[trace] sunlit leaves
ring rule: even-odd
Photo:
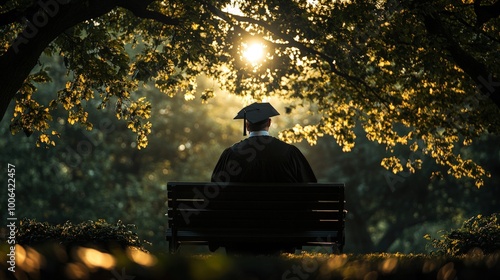
[[[500,213],[494,213],[489,216],[476,215],[463,222],[462,226],[459,228],[444,232],[440,240],[432,238],[428,233],[425,238],[430,241],[433,246],[439,253],[459,256],[468,255],[477,257],[478,259],[484,257],[484,254],[490,254],[498,251],[500,247],[499,237],[500,229]]]
[[[28,137],[36,131],[47,131],[49,128],[52,120],[51,109],[37,102],[33,97],[36,92],[36,87],[35,83],[40,83],[49,82],[50,78],[45,70],[41,69],[40,71],[28,77],[23,84],[16,97],[13,117],[11,121],[10,129],[12,134],[16,134],[22,130]],[[41,134],[36,142],[38,147],[42,143],[53,146],[54,142],[50,140],[49,136],[45,134]]]
[[[145,97],[140,97],[137,101],[127,100],[125,102],[120,100],[117,104],[119,104],[116,108],[116,115],[118,119],[123,119],[128,120],[127,124],[127,128],[136,133],[137,133],[137,146],[139,149],[147,147],[148,141],[147,136],[151,133],[151,129],[152,125],[149,121],[143,121],[151,118],[151,103],[147,101]]]
[[[210,99],[215,97],[214,90],[209,88],[210,89],[206,89],[202,92],[201,96],[202,102],[208,102]]]
[[[121,102],[128,102],[131,93],[137,89],[137,82],[129,78],[130,68],[130,62],[129,55],[126,51],[122,40],[114,39],[119,34],[109,28],[100,20],[84,22],[76,26],[59,38],[49,50],[53,53],[58,52],[63,59],[64,65],[67,69],[68,80],[63,88],[58,91],[57,98],[50,102],[49,106],[50,110],[56,109],[60,106],[68,112],[67,122],[71,125],[79,124],[89,131],[93,126],[88,117],[87,106],[94,104],[90,102],[98,95],[102,100],[98,107],[102,109],[106,108],[115,97]],[[134,121],[133,131],[137,133],[140,140],[140,147],[145,147],[150,129],[147,124],[142,124],[140,120],[149,118],[150,105],[144,105],[145,101],[141,100],[137,104],[133,101],[131,109],[122,115]],[[41,132],[37,145],[44,144],[56,145],[53,140],[49,141],[46,131],[49,124],[35,118],[40,118],[39,113],[48,111],[37,110],[28,115],[24,113],[23,129],[28,135],[36,131]],[[26,101],[16,106],[15,113],[20,114],[26,111]],[[28,84],[25,91],[25,100],[33,100]],[[33,76],[32,81],[39,83],[45,82],[39,74]],[[33,109],[37,105],[36,101],[31,101]],[[29,123],[38,121],[39,125],[34,126]],[[48,73],[44,72],[46,79],[48,81]],[[21,126],[21,122],[17,121],[16,125]]]
[[[71,246],[88,246],[87,242],[92,242],[96,245],[101,246],[108,246],[112,241],[124,248],[131,246],[139,250],[146,251],[144,247],[145,242],[140,240],[138,236],[135,232],[135,225],[129,224],[125,224],[120,220],[113,224],[109,224],[106,220],[102,219],[95,221],[88,221],[77,224],[74,224],[69,221],[64,223],[55,225],[26,218],[24,218],[20,221],[19,230],[16,234],[19,244],[26,246],[34,246],[51,242],[56,242],[60,244]]]
[[[394,173],[398,173],[402,171],[403,171],[403,166],[400,159],[394,156],[390,156],[392,157],[385,158],[382,160],[381,165]]]

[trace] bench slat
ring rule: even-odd
[[[280,210],[291,211],[299,209],[324,210],[339,209],[344,202],[338,201],[298,201],[300,200],[292,201],[280,201],[276,200],[264,201],[231,201],[209,200],[180,200],[178,203],[177,209],[181,210],[186,209],[211,210],[225,210],[245,208],[259,210]],[[173,200],[169,200],[170,205]]]
[[[212,194],[195,193],[191,190],[187,190],[184,192],[175,194],[176,199],[197,200],[203,199],[210,201],[216,198],[217,201],[232,201],[243,200],[274,201],[278,200],[283,201],[316,201],[320,200],[325,201],[336,201],[343,200],[343,197],[337,193],[293,192],[288,192],[285,190],[277,192],[273,192],[257,191],[245,193],[245,196],[242,196],[241,193],[231,191],[227,193],[223,192],[216,195]],[[172,195],[168,196],[172,198]]]
[[[205,182],[168,182],[168,189],[176,191],[188,189],[197,189],[202,190],[206,189],[210,190],[221,189],[225,189],[229,187],[234,191],[248,192],[256,189],[256,185],[258,190],[260,188],[271,189],[287,189],[304,190],[308,188],[312,191],[323,189],[330,191],[336,188],[344,188],[344,184],[340,183],[227,183]]]
[[[301,211],[288,211],[278,210],[274,211],[254,210],[245,211],[225,210],[218,210],[194,209],[192,210],[182,210],[179,212],[172,210],[168,211],[168,216],[179,221],[195,222],[200,220],[202,221],[207,220],[212,221],[223,220],[248,219],[271,220],[284,220],[305,221],[314,220],[337,219],[342,218],[342,214],[336,210],[329,210],[334,212],[315,212],[311,211],[307,212]],[[326,209],[321,211],[327,211]]]
[[[234,227],[238,227],[244,229],[251,229],[258,228],[264,231],[275,228],[278,226],[282,229],[286,229],[290,231],[303,230],[339,230],[343,228],[343,224],[338,221],[305,221],[298,223],[293,220],[274,220],[276,221],[268,220],[261,221],[249,220],[236,220],[226,219],[228,220],[206,221],[202,220],[190,223],[173,223],[178,230],[185,229],[213,227],[219,229],[226,228],[228,224],[232,225]]]
[[[179,241],[195,241],[197,242],[202,241],[221,240],[219,239],[230,240],[233,242],[241,242],[242,239],[247,241],[250,240],[264,242],[275,243],[285,241],[286,243],[295,242],[300,243],[304,242],[325,243],[331,242],[332,239],[337,238],[336,232],[332,233],[331,231],[312,231],[294,232],[292,233],[285,231],[266,232],[266,233],[251,231],[232,231],[229,228],[221,233],[220,231],[198,230],[181,230],[177,232]]]

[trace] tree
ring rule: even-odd
[[[0,116],[5,116],[10,100],[15,99],[11,122],[11,133],[23,131],[27,135],[37,132],[38,144],[55,145],[54,139],[59,134],[50,127],[52,112],[62,106],[68,113],[68,122],[81,124],[88,129],[92,127],[85,104],[97,97],[100,109],[114,103],[117,118],[126,120],[128,128],[137,133],[139,149],[147,146],[147,136],[151,131],[150,117],[151,105],[144,97],[133,99],[131,94],[151,80],[164,94],[173,95],[180,92],[193,97],[196,92],[196,78],[202,74],[216,79],[223,89],[238,95],[251,96],[257,100],[273,95],[296,102],[290,109],[305,107],[318,116],[318,123],[297,127],[283,132],[282,137],[289,141],[307,140],[314,144],[318,137],[331,136],[347,151],[353,149],[356,123],[361,125],[368,139],[384,145],[391,153],[381,164],[393,172],[414,171],[422,164],[419,160],[398,158],[395,150],[400,145],[410,151],[426,154],[456,177],[472,177],[480,187],[488,172],[475,162],[462,156],[456,147],[470,144],[484,134],[498,134],[500,98],[498,76],[499,70],[500,26],[498,1],[441,0],[437,1],[334,1],[312,0],[221,1],[201,0],[194,1],[82,0],[0,0],[0,42],[0,67],[3,71],[0,80]],[[37,64],[42,55],[61,56],[67,69],[68,81],[64,88],[58,89],[48,104],[38,103],[36,95],[36,83],[50,82],[51,78],[43,64]],[[266,48],[265,59],[257,63],[246,62],[241,56],[243,45],[252,40],[260,41]],[[200,95],[203,100],[213,96],[213,89],[207,86]],[[131,49],[140,50],[140,55],[131,55]]]

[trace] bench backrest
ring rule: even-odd
[[[173,182],[169,182],[167,186],[169,227],[175,231],[194,231],[203,232],[207,230],[212,233],[218,231],[225,234],[232,233],[236,235],[257,230],[262,233],[287,232],[293,235],[293,232],[316,231],[338,231],[337,238],[343,239],[344,223],[344,185],[339,183],[296,183],[292,184],[240,183]]]

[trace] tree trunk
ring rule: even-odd
[[[372,252],[375,248],[374,244],[368,231],[367,217],[362,215],[358,213],[355,207],[348,209],[348,220],[346,223],[346,246],[350,252],[363,253],[367,253]]]
[[[11,101],[36,64],[41,54],[50,43],[65,31],[81,22],[95,18],[107,13],[116,6],[118,1],[99,1],[95,0],[85,1],[51,0],[44,3],[40,1],[35,4],[40,6],[36,9],[28,9],[29,13],[23,15],[23,19],[18,20],[28,20],[26,27],[18,36],[7,51],[0,58],[0,69],[2,69],[0,77],[0,120],[2,120]]]

